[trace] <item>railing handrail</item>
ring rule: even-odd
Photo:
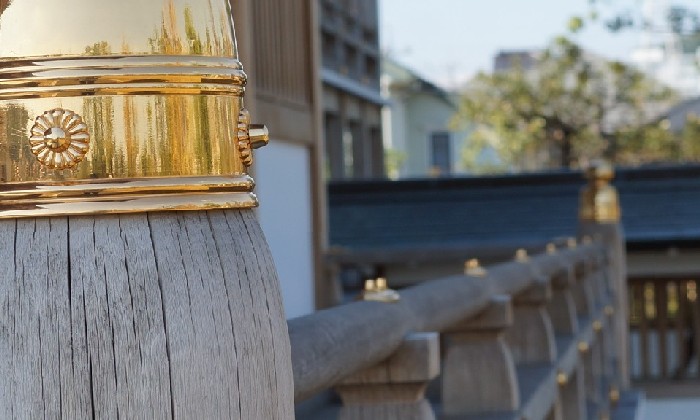
[[[490,301],[497,295],[517,295],[538,282],[548,282],[557,275],[565,275],[586,263],[596,264],[597,256],[602,255],[603,245],[589,244],[551,254],[536,255],[525,262],[506,262],[489,267],[486,277],[458,275],[427,282],[401,290],[401,301],[391,304],[372,302],[356,302],[317,312],[310,315],[290,320],[288,324],[291,342],[296,402],[302,401],[335,384],[344,377],[382,361],[396,351],[407,333],[423,331],[442,331],[455,323],[470,318],[486,308]]]

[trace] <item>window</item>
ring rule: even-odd
[[[431,172],[442,175],[451,173],[451,161],[450,138],[449,132],[434,132],[430,134],[431,164]]]
[[[346,178],[352,178],[355,173],[355,167],[354,150],[355,142],[353,134],[355,130],[349,129],[345,129],[342,135],[342,142],[343,164],[343,176]]]
[[[324,31],[322,34],[322,53],[323,65],[330,68],[335,68],[338,62],[337,43],[335,35]]]

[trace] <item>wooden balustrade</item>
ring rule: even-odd
[[[630,330],[632,337],[632,360],[633,378],[637,380],[660,380],[697,378],[700,374],[696,366],[699,354],[698,337],[700,337],[700,307],[697,298],[697,284],[695,280],[681,279],[665,279],[631,279],[629,283],[630,307]]]
[[[489,267],[484,276],[456,276],[433,281],[401,290],[401,300],[395,303],[357,302],[289,321],[297,403],[325,389],[334,388],[342,398],[343,406],[339,411],[341,419],[535,419],[568,420],[614,417],[615,407],[626,380],[620,377],[617,320],[625,311],[614,311],[617,286],[610,267],[615,261],[606,244],[600,242]],[[427,402],[424,391],[426,384],[439,374],[439,397]],[[437,334],[442,348],[437,352]]]

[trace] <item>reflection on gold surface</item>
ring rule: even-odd
[[[88,59],[69,57],[61,59],[51,58],[42,58],[6,61],[0,60],[0,99],[8,100],[12,99],[81,96],[102,94],[106,95],[161,94],[203,94],[243,96],[246,76],[237,60],[230,58],[219,58],[188,56],[160,56],[117,56],[97,57]]]
[[[80,98],[63,98],[59,100],[47,98],[16,100],[10,102],[0,101],[0,115],[5,116],[5,135],[0,144],[0,157],[7,150],[5,182],[48,181],[59,181],[83,179],[148,177],[159,176],[195,176],[245,173],[245,167],[239,158],[236,143],[237,122],[231,115],[237,115],[240,108],[240,98],[225,96],[171,95],[151,95],[147,96],[91,96]],[[91,136],[90,150],[86,154],[82,163],[73,168],[62,170],[51,170],[38,162],[32,153],[29,133],[35,116],[41,116],[56,103],[81,115]]]
[[[106,197],[102,199],[93,198],[53,200],[45,201],[36,200],[3,202],[0,206],[0,219],[27,217],[82,215],[90,214],[133,213],[160,211],[205,210],[235,208],[251,208],[257,206],[257,199],[253,193],[223,193],[189,194],[178,193],[166,195],[132,195],[120,197]]]
[[[245,173],[252,160],[251,150],[267,141],[266,128],[249,123],[238,126],[247,76],[238,61],[229,0],[190,0],[91,2],[80,0],[0,0],[0,217],[18,217],[19,213],[34,215],[124,211],[129,205],[139,209],[218,208],[222,206],[247,207],[255,204],[252,181]],[[75,131],[76,125],[48,127],[44,119],[48,110],[82,117],[80,130]],[[171,204],[156,205],[154,200],[162,200]],[[136,187],[140,179],[148,185]],[[212,193],[212,201],[201,198]]]
[[[621,214],[618,194],[616,188],[609,183],[614,179],[614,172],[613,168],[609,163],[600,161],[595,163],[587,170],[586,175],[589,181],[588,185],[583,188],[580,193],[579,206],[579,219],[585,221],[592,221],[600,223],[616,223],[620,221]]]
[[[58,183],[40,183],[36,182],[16,183],[6,183],[0,184],[0,200],[24,200],[36,198],[46,199],[71,197],[76,198],[101,195],[110,196],[133,194],[166,194],[179,192],[246,192],[252,190],[254,185],[252,178],[246,174],[242,176],[215,176],[193,177],[157,177],[151,178],[87,180]]]
[[[230,3],[226,0],[178,0],[154,1],[132,0],[106,1],[64,0],[14,0],[2,6],[0,1],[0,57],[21,59],[31,57],[61,56],[178,54],[236,58],[237,54],[233,30]]]

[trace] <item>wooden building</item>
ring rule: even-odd
[[[383,147],[381,129],[381,108],[384,103],[379,90],[380,65],[377,0],[242,0],[232,3],[240,57],[249,78],[246,105],[256,121],[265,123],[271,132],[271,144],[256,155],[255,176],[260,203],[259,216],[277,264],[288,317],[299,316],[330,304],[322,259],[327,247],[325,179],[374,178],[384,176]]]
[[[331,179],[352,179],[384,177],[384,159],[381,124],[381,110],[385,102],[380,93],[380,64],[378,10],[377,0],[318,0],[320,7],[321,78],[323,83],[323,121],[326,149],[326,176]]]
[[[255,121],[264,122],[270,130],[271,142],[265,150],[256,154],[255,175],[260,202],[259,217],[272,251],[280,277],[287,316],[291,318],[312,312],[316,307],[315,296],[323,296],[315,290],[315,284],[325,284],[317,279],[323,276],[321,257],[325,249],[325,188],[322,175],[323,156],[321,114],[321,87],[317,3],[313,1],[293,0],[240,0],[232,3],[240,56],[249,78],[246,104]]]

